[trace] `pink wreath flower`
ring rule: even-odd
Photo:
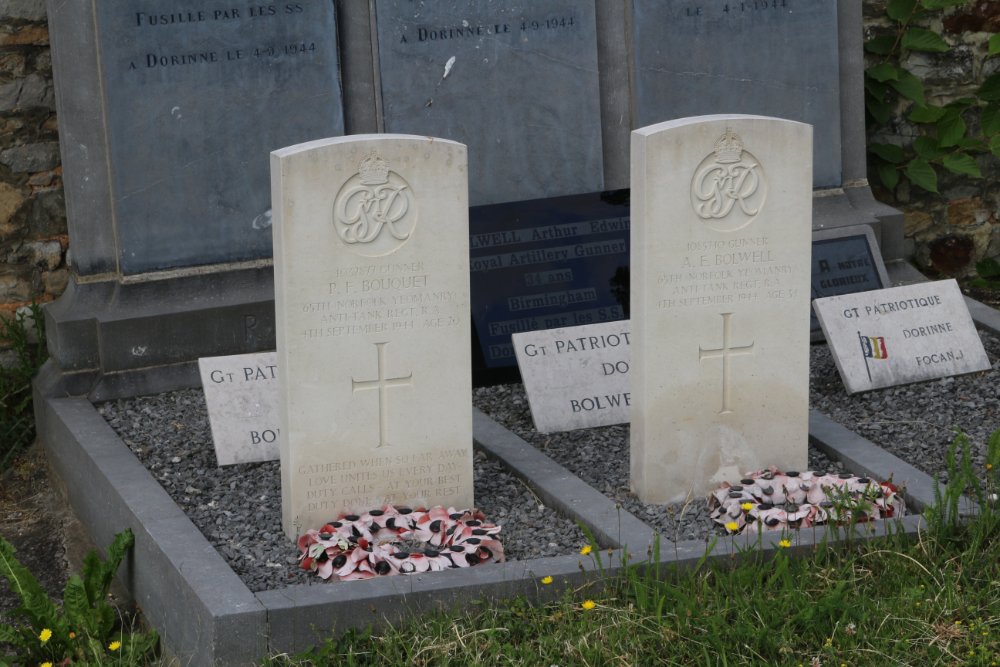
[[[346,513],[317,530],[309,530],[297,539],[300,567],[315,572],[323,579],[334,577],[342,581],[368,579],[378,576],[419,573],[466,567],[486,562],[503,562],[504,556],[502,544],[497,538],[501,527],[487,522],[479,510],[458,510],[440,507],[411,509],[385,505],[360,515]]]
[[[801,472],[780,470],[772,467],[748,475],[737,485],[723,484],[709,496],[712,520],[726,527],[727,532],[742,532],[746,526],[760,524],[766,530],[797,529],[830,522],[840,522],[851,518],[861,522],[897,516],[905,512],[905,503],[896,486],[888,482],[878,483],[866,477],[858,477],[848,473],[834,474],[812,471]]]

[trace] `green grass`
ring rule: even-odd
[[[472,613],[425,615],[398,629],[347,633],[299,656],[273,656],[265,665],[745,665],[1000,665],[1000,508],[987,502],[975,516],[959,516],[959,495],[987,499],[1000,482],[1000,430],[991,439],[988,470],[974,470],[962,463],[963,438],[954,442],[950,488],[927,517],[928,527],[916,537],[897,534],[884,539],[813,548],[805,554],[780,551],[772,558],[750,552],[737,559],[705,562],[690,570],[644,568],[638,564],[599,586],[565,591],[559,602],[533,605],[524,599],[480,603]],[[595,605],[587,610],[582,603],[592,597]]]

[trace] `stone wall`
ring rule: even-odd
[[[33,300],[48,301],[59,295],[67,285],[67,239],[50,57],[44,0],[0,0],[0,318]],[[922,268],[933,268],[950,275],[968,274],[975,259],[1000,255],[1000,160],[987,155],[978,159],[984,179],[942,176],[941,195],[932,195],[903,184],[892,193],[876,187],[877,197],[906,211],[907,233],[915,258]],[[936,25],[954,47],[948,55],[912,57],[907,65],[924,79],[935,103],[943,103],[972,93],[987,75],[1000,70],[1000,57],[986,59],[986,42],[990,34],[1000,31],[1000,1],[972,0],[962,8],[950,10]],[[884,26],[885,0],[864,0],[868,36]],[[885,141],[888,135],[913,136],[917,129],[899,116],[886,127],[872,130],[877,140]]]
[[[906,216],[906,235],[915,264],[927,273],[958,277],[974,275],[974,263],[983,257],[1000,257],[1000,160],[988,153],[977,155],[976,161],[983,175],[981,179],[953,175],[939,168],[938,194],[928,193],[904,180],[892,193],[872,182],[876,197],[904,211]],[[990,35],[1000,32],[1000,3],[995,0],[969,0],[965,5],[934,14],[923,26],[939,32],[952,48],[943,54],[912,53],[902,64],[924,81],[928,102],[940,105],[973,95],[987,77],[1000,71],[1000,55],[989,58],[987,44]],[[884,143],[909,144],[922,130],[897,112],[885,127],[869,127],[870,140]],[[886,0],[864,0],[866,39],[886,29],[889,23],[885,16]],[[965,118],[972,133],[978,131],[977,113],[966,113]]]
[[[67,238],[50,52],[44,0],[0,0],[0,317],[8,317],[18,308],[33,301],[49,301],[63,292],[68,278],[66,262]]]

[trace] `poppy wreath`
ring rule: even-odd
[[[750,474],[737,485],[725,483],[709,497],[710,516],[716,522],[726,527],[728,534],[739,534],[747,525],[762,526],[764,530],[796,529],[829,522],[840,523],[848,521],[863,522],[899,516],[905,512],[905,503],[896,486],[889,482],[878,482],[848,473],[830,474],[820,471],[797,472],[793,471],[780,472],[774,467]]]
[[[502,527],[487,522],[479,510],[457,510],[438,506],[427,510],[385,505],[380,509],[373,509],[362,515],[345,514],[316,530],[309,530],[298,538],[299,564],[303,569],[315,572],[325,580],[334,576],[343,581],[368,579],[382,575],[411,574],[472,566],[487,562],[503,562],[504,556],[503,547],[497,537]]]

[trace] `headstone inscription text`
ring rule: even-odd
[[[470,159],[470,202],[479,205],[603,190],[603,169],[595,7],[594,0],[537,0],[510,2],[487,0],[381,0],[375,4],[383,113],[386,131],[446,137],[468,144]]]
[[[520,372],[528,396],[536,431],[546,433],[628,422],[631,399],[629,384],[631,326],[628,320],[615,322],[520,333],[512,335]]]
[[[848,392],[852,393],[989,369],[990,362],[956,281],[947,280],[816,299],[815,308],[838,369]]]
[[[814,181],[815,186],[841,186],[840,81],[838,35],[838,3],[827,0],[741,0],[734,2],[635,0],[633,7],[635,78],[637,125],[642,126],[680,117],[737,112],[790,119],[813,125],[815,138]]]
[[[631,475],[633,489],[644,502],[674,502],[707,491],[720,482],[769,465],[798,469],[806,465],[808,393],[808,280],[812,201],[810,163],[811,130],[806,124],[753,116],[708,116],[667,122],[632,132]]]
[[[485,365],[489,369],[514,366],[516,360],[510,336],[514,333],[616,321],[626,318],[628,311],[629,215],[627,190],[606,192],[478,207],[470,209],[470,233],[472,315]]]
[[[279,147],[344,132],[334,9],[330,2],[223,3],[210,6],[195,0],[173,0],[167,8],[159,0],[128,0],[96,3],[106,103],[107,137],[111,155],[111,185],[122,271],[130,274],[159,269],[264,258],[271,254],[267,153]]]
[[[278,362],[283,370],[281,449],[284,529],[289,536],[335,517],[340,511],[361,512],[388,502],[399,505],[472,505],[471,363],[470,358],[468,215],[465,146],[443,139],[394,135],[360,135],[289,147],[272,153]]]
[[[278,394],[278,372],[275,352],[200,358],[198,362],[218,465],[224,465],[275,460],[279,458]]]

